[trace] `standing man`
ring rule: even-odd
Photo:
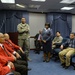
[[[31,59],[29,57],[30,44],[29,42],[30,36],[30,28],[28,24],[27,25],[26,20],[27,19],[23,18],[22,17],[21,22],[22,23],[18,24],[17,29],[19,34],[18,35],[18,45],[23,48],[24,45],[26,55],[28,60],[30,61]]]
[[[42,31],[40,30],[39,29],[39,33],[36,34],[34,40],[35,38],[34,44],[35,42],[36,51],[34,52],[40,54],[40,52],[42,48],[42,34],[41,36]]]

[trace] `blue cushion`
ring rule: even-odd
[[[55,53],[58,53],[62,50],[59,48],[55,49],[54,50]]]
[[[73,59],[72,57],[72,62],[74,62],[75,64],[75,56]]]
[[[66,42],[67,40],[67,38],[63,38],[62,43]]]
[[[75,54],[71,56],[72,60],[72,62],[74,62],[75,64]]]

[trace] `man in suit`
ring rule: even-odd
[[[42,39],[41,41],[42,37],[42,34],[41,36],[42,31],[40,30],[39,29],[39,33],[35,35],[35,39],[34,37],[35,41],[34,41],[36,49],[35,53],[38,53],[39,54],[42,47]]]
[[[18,35],[18,44],[22,49],[24,44],[25,51],[27,58],[27,59],[31,61],[31,59],[29,57],[30,44],[29,42],[30,36],[30,28],[28,24],[26,23],[26,19],[24,18],[22,18],[21,21],[20,25],[19,23],[17,27]]]
[[[65,69],[69,68],[70,64],[70,59],[73,54],[75,54],[75,34],[73,33],[70,34],[70,39],[69,39],[64,43],[61,45],[61,50],[62,48],[63,50],[62,50],[59,52],[59,56],[61,63],[62,66],[66,68]],[[63,46],[68,45],[68,47],[66,49],[63,49],[65,47]],[[64,56],[65,54],[66,58],[65,60]]]

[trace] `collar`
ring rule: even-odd
[[[3,47],[3,44],[0,43],[0,46]]]
[[[46,29],[47,28],[43,28],[46,30],[50,30],[50,28]]]

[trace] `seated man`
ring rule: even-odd
[[[1,32],[0,35],[0,54],[2,57],[6,57],[4,58],[8,60],[7,63],[9,61],[13,62],[13,63],[15,67],[15,69],[16,71],[21,73],[22,74],[26,75],[26,73],[29,69],[25,66],[25,62],[20,60],[19,62],[16,57],[9,52],[6,48],[4,44],[5,41],[4,36]]]
[[[14,75],[22,75],[20,73],[15,71],[14,64],[12,62],[8,62],[8,61],[4,56],[3,58],[0,54],[0,75],[5,75],[11,72],[13,72]]]
[[[63,49],[63,50],[59,52],[59,57],[61,62],[61,66],[63,66],[66,70],[70,65],[70,59],[73,54],[75,54],[75,34],[73,33],[70,34],[70,39],[69,39],[64,43],[61,45],[61,49]],[[62,48],[66,45],[67,45],[69,46],[65,49]],[[64,58],[64,54],[66,57],[67,58]]]
[[[35,35],[35,39],[34,37],[35,41],[34,41],[36,49],[36,51],[34,52],[39,54],[42,47],[42,46],[41,33],[43,31],[39,30],[39,33]]]
[[[6,33],[4,34],[4,38],[5,38],[5,43],[4,43],[7,49],[12,53],[15,54],[17,58],[19,58],[22,57],[22,59],[27,61],[26,55],[22,49],[22,48],[16,45],[9,39],[9,35]],[[19,52],[17,53],[17,52]],[[19,54],[18,54],[19,53]],[[21,56],[20,56],[21,55]]]
[[[62,42],[63,38],[58,30],[56,33],[56,37],[53,39],[52,44],[52,48],[53,50],[56,46],[56,44],[58,44]]]

